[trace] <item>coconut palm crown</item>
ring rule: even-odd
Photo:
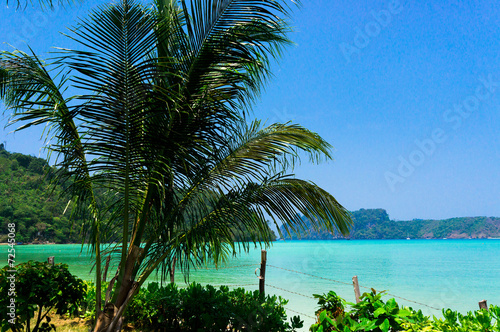
[[[98,318],[95,331],[111,331],[120,328],[121,318],[128,303],[150,274],[159,270],[165,273],[175,258],[184,271],[211,260],[220,263],[240,250],[248,249],[249,243],[235,241],[237,234],[252,234],[253,243],[271,244],[272,235],[266,219],[285,226],[286,232],[295,232],[305,227],[296,213],[302,213],[312,221],[313,226],[347,234],[351,223],[349,213],[328,193],[312,182],[298,179],[289,173],[300,156],[307,155],[313,163],[331,158],[331,146],[316,134],[298,125],[289,123],[265,126],[256,120],[248,124],[245,116],[269,74],[270,62],[279,57],[283,47],[289,43],[286,34],[290,29],[285,21],[289,8],[280,1],[202,0],[192,2],[159,0],[147,8],[131,0],[123,0],[117,4],[102,6],[71,30],[70,36],[81,45],[81,50],[59,49],[56,58],[44,61],[35,55],[18,51],[0,53],[0,96],[11,113],[11,123],[20,123],[18,130],[43,124],[56,172],[55,181],[69,183],[68,190],[73,198],[69,205],[74,212],[87,217],[81,231],[96,258],[96,283],[99,290],[101,277],[102,244],[118,239],[119,243],[109,249],[117,251],[120,263],[103,313],[101,303],[97,303]]]

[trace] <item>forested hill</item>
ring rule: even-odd
[[[362,209],[352,212],[352,217],[354,226],[348,239],[404,239],[409,238],[413,239],[454,238],[500,238],[500,218],[494,217],[469,217],[455,218],[443,220],[422,220],[400,221],[390,220],[386,211],[382,209]],[[317,232],[313,231],[309,220],[302,216],[302,218],[308,230],[301,233],[300,239],[324,240],[331,239],[344,239],[341,235],[335,234],[331,234],[326,231]],[[298,239],[295,235],[291,238]],[[285,240],[291,237],[285,236]]]
[[[0,144],[0,243],[7,242],[8,224],[15,222],[16,226],[15,238],[16,242],[27,243],[82,243],[80,228],[82,220],[71,217],[70,211],[64,212],[69,200],[69,196],[60,194],[64,193],[64,185],[49,186],[50,168],[44,159],[18,153],[11,153],[5,150],[4,144]],[[235,240],[251,240],[251,234],[244,234],[235,230]]]
[[[63,190],[62,186],[57,186],[54,191],[49,190],[49,182],[47,174],[49,166],[44,159],[16,153],[8,153],[0,143],[0,242],[7,242],[7,223],[16,222],[15,238],[17,242],[31,242],[38,243],[53,242],[62,243],[79,242],[79,229],[75,225],[80,224],[78,220],[70,221],[70,214],[63,214],[68,200],[58,198]]]

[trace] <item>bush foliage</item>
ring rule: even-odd
[[[77,315],[85,295],[86,289],[84,282],[70,273],[66,264],[57,264],[53,266],[47,263],[30,261],[18,265],[14,268],[7,266],[0,270],[0,313],[1,331],[5,332],[10,328],[13,332],[22,331],[44,332],[54,330],[54,325],[50,323],[49,310],[58,314]],[[36,318],[35,326],[31,327],[30,322],[31,318]],[[9,272],[13,270],[17,272]]]
[[[443,309],[443,318],[430,317],[423,315],[421,310],[415,310],[409,307],[400,307],[393,298],[386,301],[381,300],[384,292],[377,293],[373,288],[370,293],[364,293],[359,303],[354,304],[341,299],[335,292],[331,291],[327,294],[319,295],[314,295],[318,300],[319,308],[316,312],[317,322],[310,327],[310,332],[326,332],[337,331],[348,332],[359,331],[392,332],[398,331],[407,332],[425,331],[430,332],[500,332],[500,306],[490,306],[489,310],[481,309],[464,315],[450,309]],[[349,312],[344,309],[350,307]]]
[[[284,306],[289,301],[277,296],[260,296],[258,291],[246,291],[242,288],[230,290],[226,285],[216,288],[210,285],[205,286],[195,283],[190,284],[187,288],[179,288],[173,284],[162,286],[154,282],[140,289],[138,294],[134,297],[125,314],[125,322],[143,330],[158,331],[236,331],[277,332],[294,331],[304,325],[297,315],[288,321]],[[86,309],[86,317],[94,314],[93,308],[96,294],[94,285],[90,283],[85,301]]]
[[[284,306],[289,302],[276,295],[261,296],[258,291],[246,291],[242,288],[230,290],[226,285],[216,288],[210,285],[205,286],[195,283],[190,284],[187,288],[180,288],[173,284],[162,286],[154,282],[142,287],[127,309],[125,317],[126,322],[143,331],[215,331],[219,332],[240,331],[271,332],[292,332],[302,327],[303,323],[297,315],[288,320]],[[5,332],[10,328],[13,332],[22,331],[47,332],[55,329],[48,314],[52,313],[59,314],[79,315],[89,318],[95,314],[96,289],[93,283],[80,280],[72,275],[65,264],[50,265],[46,263],[30,261],[19,265],[14,268],[7,266],[0,270],[0,302],[1,332]],[[443,318],[429,317],[409,307],[400,307],[395,299],[383,300],[384,292],[377,292],[373,289],[368,293],[364,293],[359,303],[346,302],[333,291],[321,295],[313,294],[318,300],[317,321],[310,328],[310,332],[331,332],[335,331],[350,332],[359,331],[392,332],[398,331],[409,332],[425,331],[430,332],[500,332],[500,307],[492,305],[488,310],[483,309],[462,314],[450,309],[443,309]],[[104,284],[101,296],[103,300],[108,283]],[[12,298],[15,299],[15,310],[10,309]],[[34,317],[36,322],[33,327],[28,324]]]

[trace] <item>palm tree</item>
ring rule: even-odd
[[[202,0],[194,2],[159,0],[150,9],[128,0],[118,4],[101,7],[73,30],[73,37],[85,50],[60,49],[61,55],[45,63],[34,54],[2,52],[0,59],[0,96],[12,112],[12,123],[21,122],[19,129],[45,124],[49,151],[55,154],[56,180],[70,183],[73,211],[86,217],[82,232],[96,258],[96,292],[100,293],[102,245],[118,234],[121,242],[108,250],[119,250],[120,262],[104,307],[98,298],[96,331],[111,331],[121,327],[121,318],[128,303],[151,273],[159,269],[165,272],[175,258],[185,271],[211,260],[218,264],[237,251],[248,249],[248,243],[234,243],[235,231],[260,235],[252,241],[269,245],[272,238],[266,217],[283,224],[288,233],[305,227],[295,213],[300,212],[312,220],[314,226],[349,233],[350,215],[330,194],[311,182],[298,179],[287,173],[304,152],[314,163],[330,157],[331,146],[316,134],[298,125],[288,123],[263,126],[257,121],[247,124],[244,116],[269,74],[269,61],[279,56],[282,47],[289,42],[285,35],[289,28],[282,18],[287,16],[288,8],[278,1]],[[98,199],[97,193],[106,191],[105,199]],[[68,91],[76,94],[66,97]]]

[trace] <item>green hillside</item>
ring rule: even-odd
[[[42,159],[17,153],[10,153],[4,149],[3,143],[0,146],[0,242],[6,242],[7,236],[7,223],[16,222],[16,234],[15,238],[17,242],[23,242],[43,243],[47,242],[66,243],[79,242],[79,230],[75,225],[79,225],[79,220],[71,220],[69,213],[63,214],[68,202],[64,197],[60,197],[63,190],[63,186],[58,186],[52,191],[49,187],[49,181],[51,170],[46,161]]]
[[[351,213],[354,224],[349,239],[404,239],[408,237],[412,239],[455,238],[496,238],[500,237],[500,218],[494,217],[469,217],[455,218],[443,220],[424,220],[398,221],[390,220],[386,211],[382,209],[361,209]],[[326,231],[319,232],[312,230],[309,220],[303,216],[302,217],[306,230],[302,232],[300,238],[314,240],[344,239],[340,234],[332,234]],[[284,239],[290,239],[290,236],[285,234]],[[291,239],[298,239],[298,236],[293,235]]]
[[[44,159],[17,153],[11,153],[5,150],[4,145],[0,143],[0,243],[7,242],[8,223],[16,222],[16,231],[15,238],[17,243],[82,243],[79,226],[83,223],[81,219],[71,217],[71,209],[66,209],[69,201],[69,196],[64,194],[64,185],[58,185],[54,187],[49,183],[53,171]],[[244,234],[234,228],[235,240],[249,241],[253,238],[251,234]]]

